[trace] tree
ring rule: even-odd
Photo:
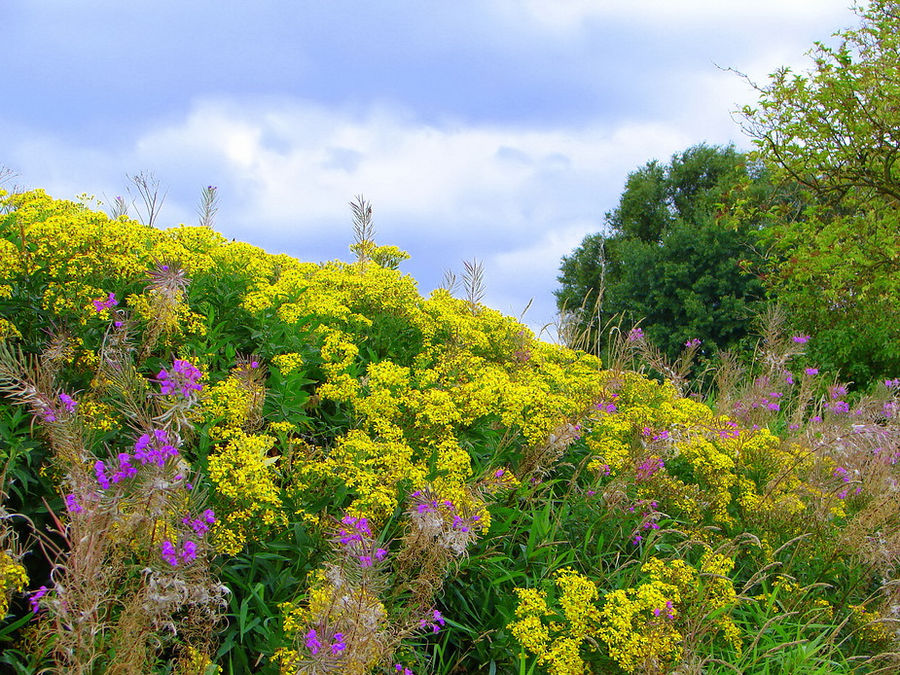
[[[900,3],[889,0],[874,0],[867,8],[856,10],[862,21],[859,28],[836,33],[840,43],[834,48],[818,42],[810,54],[814,65],[806,74],[795,74],[783,68],[772,75],[768,84],[759,88],[759,104],[742,109],[742,127],[755,141],[760,156],[781,183],[791,182],[802,187],[801,208],[774,210],[774,223],[763,233],[769,254],[763,270],[768,290],[789,309],[799,329],[817,336],[810,344],[812,357],[859,383],[900,372],[900,136]]]
[[[582,330],[597,335],[614,317],[623,317],[628,322],[643,320],[644,332],[672,358],[687,340],[700,337],[706,348],[736,349],[748,340],[751,316],[765,295],[759,280],[745,273],[739,263],[754,256],[758,229],[755,221],[745,220],[730,228],[720,226],[716,215],[739,186],[742,194],[758,200],[752,186],[768,186],[758,167],[748,163],[746,157],[731,146],[718,147],[701,144],[674,155],[668,165],[653,160],[629,175],[617,207],[605,215],[608,232],[588,235],[574,252],[562,260],[557,299],[559,307],[573,313]]]

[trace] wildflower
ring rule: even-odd
[[[773,411],[779,411],[780,409],[780,404],[777,402],[769,402],[766,406],[768,410]]]
[[[794,343],[800,344],[804,344],[810,340],[812,336],[806,335],[798,335],[791,338]]]
[[[343,639],[343,633],[335,633],[333,637],[334,641],[330,647],[332,655],[337,655],[341,652],[346,648],[346,644]]]
[[[119,470],[115,473],[110,478],[113,483],[118,483],[124,478],[129,478],[134,477],[137,473],[137,467],[132,466],[130,462],[132,458],[128,452],[118,453],[117,457],[119,462]]]
[[[214,513],[212,509],[206,509],[203,513],[203,518],[206,523],[210,525],[214,524],[216,521]]]
[[[596,405],[596,407],[599,411],[609,413],[611,414],[617,412],[617,406],[613,403],[607,403],[601,402]]]
[[[832,400],[840,399],[847,394],[847,390],[846,386],[841,385],[837,385],[829,388],[830,396]]]
[[[181,556],[184,561],[187,562],[194,560],[197,556],[196,550],[196,546],[195,542],[189,540],[184,543],[182,550]]]
[[[387,555],[387,550],[383,548],[378,548],[375,553],[375,558],[379,561],[383,560]]]
[[[395,670],[402,675],[414,675],[413,671],[407,668],[398,663],[393,666]]]
[[[40,599],[46,595],[49,590],[47,586],[42,586],[34,592],[29,599],[29,602],[31,607],[32,613],[37,614],[40,609]]]
[[[178,561],[175,548],[171,541],[166,540],[161,543],[161,557],[172,566],[177,566]]]
[[[445,619],[439,611],[435,609],[432,614],[432,620],[428,621],[422,618],[419,623],[421,628],[430,627],[433,633],[438,633],[445,624]]]
[[[317,655],[321,648],[321,642],[317,638],[317,634],[315,629],[311,629],[306,635],[305,642],[306,647],[310,650],[311,654],[313,655]]]
[[[50,422],[55,422],[57,419],[55,414],[52,410],[48,409],[44,411],[43,410],[42,415],[45,421]]]
[[[900,387],[900,377],[895,379],[889,379],[884,381],[885,386],[889,389],[893,389],[899,387]]]
[[[143,434],[134,445],[135,450],[134,457],[139,460],[142,464],[155,463],[159,466],[164,466],[167,457],[172,456],[177,456],[178,452],[172,443],[169,442],[168,435],[165,430],[154,430],[151,434]]]
[[[819,370],[816,368],[806,368],[805,371],[806,375],[813,376],[818,374]]]
[[[631,343],[639,341],[644,338],[644,334],[640,326],[632,328],[627,337],[627,342]]]
[[[188,361],[181,359],[175,359],[172,368],[172,373],[162,368],[157,375],[157,379],[160,383],[161,393],[165,395],[171,395],[179,391],[186,399],[190,396],[192,391],[200,391],[203,387],[198,381],[202,376],[201,371]]]
[[[362,555],[364,556],[359,556],[360,565],[365,568],[372,567],[373,563],[372,557],[367,555]]]
[[[702,341],[698,338],[694,338],[685,342],[684,345],[687,348],[695,348],[699,347]]]
[[[635,534],[632,539],[631,543],[636,546],[640,544],[643,539],[643,537],[639,534]]]
[[[500,478],[504,475],[505,471],[504,469],[499,469],[494,473],[494,477],[499,479]]]
[[[68,395],[64,393],[60,393],[59,398],[68,413],[73,413],[77,405],[77,403],[73,398]]]
[[[98,313],[104,310],[112,307],[118,305],[118,302],[113,292],[109,292],[107,300],[103,301],[96,299],[95,298],[92,302],[95,308]]]
[[[791,385],[795,383],[792,375],[789,371],[785,371],[784,376],[786,384]]]
[[[341,544],[346,546],[356,542],[362,543],[364,536],[369,537],[373,536],[369,527],[367,518],[357,518],[347,515],[341,521],[348,528],[341,528],[339,540]]]
[[[656,472],[664,467],[664,461],[658,457],[650,457],[639,465],[636,470],[635,480],[638,481],[649,480]]]
[[[849,404],[842,400],[838,400],[826,407],[836,414],[845,413],[849,413]]]
[[[65,496],[65,502],[67,510],[71,513],[78,513],[83,511],[83,507],[77,502],[76,497],[73,493],[71,493]]]
[[[97,460],[94,465],[96,479],[103,490],[108,490],[110,487],[110,481],[106,474],[106,467],[103,461]]]

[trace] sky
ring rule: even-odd
[[[757,97],[737,71],[764,85],[768,74],[785,65],[801,73],[810,63],[806,53],[815,41],[833,42],[833,32],[859,24],[847,0],[382,0],[367,2],[340,0],[129,0],[0,0],[0,20],[4,26],[4,89],[0,111],[0,166],[15,171],[15,187],[39,188],[62,200],[92,194],[106,206],[120,194],[127,198],[128,174],[153,174],[166,194],[158,225],[197,224],[201,189],[214,184],[220,199],[215,228],[228,237],[310,261],[351,260],[352,220],[349,202],[360,194],[373,204],[377,244],[398,246],[412,255],[400,268],[415,277],[424,296],[440,285],[446,270],[462,275],[464,260],[481,260],[485,270],[485,304],[518,318],[531,302],[523,322],[552,339],[560,258],[574,251],[585,235],[604,230],[604,214],[615,207],[629,171],[702,142],[751,149],[732,113]]]

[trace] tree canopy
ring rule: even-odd
[[[764,181],[757,166],[748,163],[746,156],[733,148],[699,144],[673,156],[668,164],[652,161],[628,175],[618,206],[606,215],[607,232],[588,235],[570,256],[563,257],[559,279],[561,286],[556,292],[558,306],[572,312],[583,328],[597,331],[617,315],[628,321],[643,320],[644,331],[668,354],[674,357],[687,339],[700,338],[707,347],[735,348],[746,338],[753,309],[764,298],[760,281],[742,271],[740,261],[755,256],[756,225],[748,221],[735,228],[722,227],[715,218],[723,201],[729,200],[733,189]]]
[[[856,10],[862,21],[858,28],[837,33],[838,46],[817,43],[811,52],[812,68],[802,75],[780,68],[759,91],[759,103],[742,109],[743,129],[755,140],[759,155],[778,181],[801,187],[799,204],[781,205],[763,236],[769,253],[763,270],[769,292],[788,308],[799,328],[818,337],[810,345],[812,357],[860,383],[900,372],[900,160],[900,2],[875,0],[866,8]]]

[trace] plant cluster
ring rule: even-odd
[[[900,517],[898,490],[900,386],[890,379],[868,398],[821,374],[803,353],[818,337],[787,333],[771,320],[755,370],[742,374],[726,358],[718,372],[720,397],[709,405],[691,397],[690,362],[700,345],[693,336],[673,363],[637,327],[615,344],[605,369],[597,357],[537,340],[525,326],[479,303],[476,265],[465,299],[440,288],[425,299],[374,242],[369,205],[357,200],[357,261],[313,264],[227,240],[207,226],[158,229],[34,191],[5,197],[0,226],[2,273],[0,367],[3,503],[0,533],[1,662],[22,672],[237,673],[687,672],[760,672],[773,658],[784,671],[876,672],[896,667]],[[659,382],[640,372],[647,366],[669,378]]]

